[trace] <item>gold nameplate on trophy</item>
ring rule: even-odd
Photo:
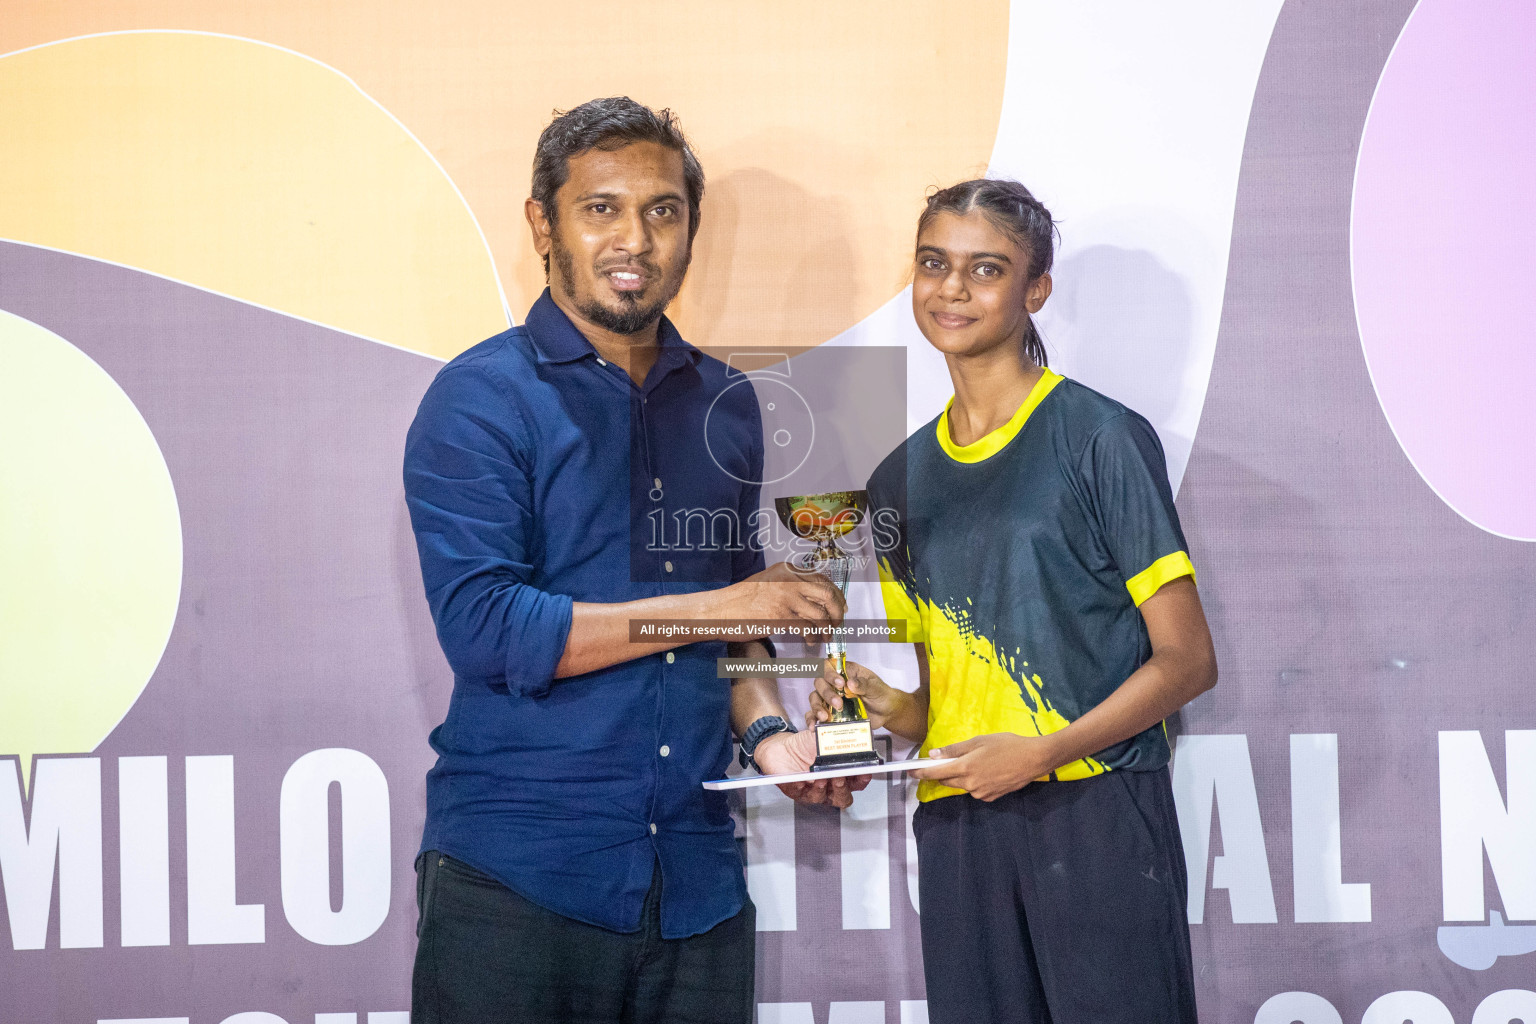
[[[800,560],[803,566],[827,576],[846,598],[850,572],[850,558],[836,545],[836,539],[851,532],[863,518],[867,507],[867,492],[860,490],[774,499],[776,510],[782,522],[796,535],[816,542],[816,549]],[[831,710],[831,720],[816,724],[815,731],[818,755],[811,767],[813,771],[884,763],[874,747],[872,728],[861,700],[839,689],[843,707]],[[846,680],[846,642],[838,637],[828,642],[828,654],[835,659],[841,676]]]
[[[819,758],[854,753],[866,753],[873,749],[872,728],[868,721],[839,723],[829,722],[819,723],[816,727],[816,741]]]
[[[831,721],[816,723],[815,733],[818,756],[811,766],[812,770],[882,764],[882,759],[874,748],[872,726],[863,711],[862,702],[856,697],[843,692],[843,709],[833,709]]]

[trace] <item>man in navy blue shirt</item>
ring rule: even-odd
[[[682,284],[698,222],[704,175],[670,113],[618,98],[596,100],[556,117],[540,138],[527,217],[550,283],[521,326],[487,340],[450,362],[429,387],[408,436],[403,478],[429,603],[455,682],[448,715],[430,738],[439,758],[427,778],[427,820],[418,864],[419,942],[413,978],[413,1022],[751,1021],[755,919],[723,795],[700,788],[727,768],[733,727],[764,772],[802,770],[815,754],[810,734],[790,730],[772,679],[718,680],[715,660],[727,653],[726,628],[701,642],[636,639],[631,620],[840,621],[844,606],[834,587],[779,566],[765,570],[762,549],[748,542],[759,504],[764,447],[756,398],[725,365],[686,343],[662,313]],[[849,792],[840,780],[790,794],[846,806]],[[732,655],[767,657],[765,643],[733,643]],[[688,533],[701,516],[710,537]]]

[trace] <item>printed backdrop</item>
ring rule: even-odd
[[[1536,714],[1528,677],[1536,619],[1536,288],[1535,7],[1517,0],[1175,2],[664,2],[638,9],[464,0],[437,11],[374,0],[211,5],[184,0],[19,0],[0,19],[0,944],[0,1019],[9,1022],[173,1021],[198,1024],[404,1024],[414,943],[414,876],[429,746],[452,684],[426,612],[398,474],[405,426],[441,361],[521,318],[543,282],[520,216],[534,140],[552,110],[616,92],[679,111],[710,176],[702,233],[675,319],[701,345],[904,345],[909,428],[929,420],[948,396],[947,374],[912,324],[904,284],[924,190],[984,172],[1023,179],[1062,222],[1055,293],[1041,320],[1055,367],[1136,407],[1160,429],[1221,659],[1221,684],[1170,722],[1203,1020],[1247,1024],[1533,1024],[1536,1008]],[[751,891],[759,907],[758,1018],[764,1024],[916,1024],[925,1020],[908,787],[875,783],[841,816],[759,790],[741,806]],[[854,654],[912,686],[910,653],[894,646]]]

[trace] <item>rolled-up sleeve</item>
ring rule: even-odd
[[[429,387],[407,436],[403,484],[417,545],[427,597],[441,646],[456,675],[492,681],[503,679],[511,692],[538,697],[548,691],[569,635],[572,615],[571,597],[541,590],[530,582],[535,576],[529,553],[536,548],[530,436],[504,385],[482,367],[465,365],[446,368]]]

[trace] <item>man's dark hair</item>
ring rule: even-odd
[[[531,197],[542,205],[544,215],[554,227],[557,216],[555,196],[569,178],[569,159],[593,149],[612,151],[637,142],[654,142],[682,155],[689,220],[690,243],[699,228],[699,211],[705,183],[703,170],[681,130],[676,116],[668,109],[656,111],[625,96],[593,99],[567,111],[554,111],[555,117],[539,137],[533,164]],[[543,261],[548,272],[548,256]]]
[[[947,212],[963,215],[974,210],[983,213],[991,223],[1006,234],[1028,254],[1027,280],[1032,282],[1051,269],[1054,258],[1054,244],[1059,234],[1049,211],[1027,188],[1018,182],[1005,179],[976,179],[952,185],[930,196],[918,223],[918,235],[938,213]],[[1037,366],[1047,366],[1044,344],[1032,317],[1027,317],[1023,343],[1026,353]]]

